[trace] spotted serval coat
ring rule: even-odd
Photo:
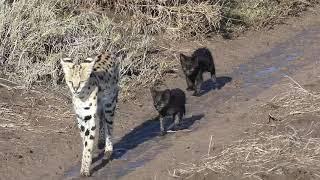
[[[80,174],[84,176],[90,176],[90,168],[92,161],[92,157],[95,144],[97,144],[99,149],[104,149],[105,157],[110,158],[113,150],[113,146],[111,140],[113,125],[113,120],[118,99],[119,63],[119,57],[109,52],[105,52],[93,58],[87,58],[81,62],[75,63],[72,58],[63,58],[61,61],[62,68],[64,72],[65,81],[72,93],[72,100],[75,113],[76,113],[78,126],[80,130],[80,134],[83,142],[83,153]]]

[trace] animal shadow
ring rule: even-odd
[[[148,120],[136,127],[130,132],[121,138],[118,142],[114,144],[114,151],[110,159],[108,160],[102,160],[101,163],[94,167],[92,171],[93,173],[104,167],[108,162],[113,160],[114,159],[119,159],[129,151],[135,148],[140,144],[144,143],[158,136],[160,136],[160,123],[158,119],[158,117]],[[205,114],[200,114],[198,115],[192,115],[191,117],[183,118],[183,119],[180,123],[178,130],[181,130],[189,128],[190,126],[194,124],[194,122],[199,120],[203,118]],[[164,127],[166,128],[170,127],[170,126],[173,122],[172,118],[166,118],[164,123]],[[103,153],[100,153],[97,157],[93,159],[93,163],[103,158]]]
[[[201,87],[201,91],[202,91],[200,95],[203,95],[207,93],[212,90],[217,89],[219,90],[220,89],[226,85],[224,84],[226,84],[232,81],[232,78],[227,76],[216,77],[216,81],[215,83],[210,79],[209,79],[202,83]]]

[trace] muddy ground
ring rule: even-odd
[[[234,40],[225,40],[217,38],[203,42],[184,42],[168,45],[168,48],[189,53],[201,46],[206,46],[213,52],[216,65],[219,87],[215,87],[210,81],[206,81],[203,86],[205,93],[200,97],[194,97],[188,92],[187,109],[187,114],[183,123],[183,127],[180,131],[169,133],[163,137],[159,136],[159,123],[152,119],[157,115],[152,105],[151,98],[147,89],[141,90],[138,100],[134,102],[120,103],[115,122],[115,130],[114,135],[115,151],[112,162],[105,164],[99,160],[95,163],[95,167],[92,179],[173,179],[171,171],[181,162],[195,162],[208,153],[208,146],[211,135],[215,144],[209,153],[221,151],[225,145],[229,144],[238,139],[248,130],[253,122],[267,123],[266,109],[259,105],[267,103],[273,97],[283,90],[282,85],[288,81],[283,75],[287,74],[294,78],[303,85],[316,91],[320,89],[318,64],[320,53],[320,14],[319,7],[300,17],[292,18],[282,25],[277,26],[273,29],[257,32],[249,32]],[[81,154],[81,148],[80,137],[77,129],[70,99],[66,88],[50,89],[39,87],[27,92],[12,83],[7,87],[0,86],[0,179],[78,179]],[[186,85],[181,72],[167,75],[167,83],[169,87],[185,89]],[[192,178],[196,179],[234,179],[230,177],[221,177],[212,173],[206,176],[199,175]],[[295,174],[290,174],[284,178],[292,179]],[[264,179],[279,179],[279,177],[267,177]]]

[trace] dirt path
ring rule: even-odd
[[[214,86],[208,81],[204,83],[204,89],[209,91],[199,98],[188,96],[187,114],[183,124],[185,129],[175,133],[170,133],[163,137],[158,136],[159,123],[152,119],[156,114],[152,106],[151,98],[147,90],[141,92],[139,103],[120,104],[115,131],[115,152],[114,159],[106,165],[97,160],[95,170],[92,179],[172,179],[168,170],[172,170],[178,163],[195,161],[208,153],[208,146],[211,135],[214,140],[214,149],[209,153],[214,153],[222,149],[224,145],[228,144],[239,138],[252,122],[266,120],[261,118],[263,114],[252,111],[250,107],[266,102],[278,92],[277,86],[283,82],[283,73],[297,78],[302,81],[318,77],[316,66],[320,52],[320,14],[309,13],[302,17],[292,19],[287,23],[267,32],[252,32],[236,40],[225,41],[217,40],[205,42],[201,44],[194,42],[183,46],[173,45],[172,48],[189,52],[203,44],[213,51],[216,61],[218,80],[221,85],[220,89],[211,90]],[[0,132],[0,150],[1,154],[0,179],[78,179],[81,148],[80,138],[76,129],[70,103],[67,97],[50,92],[43,94],[44,90],[35,91],[26,93],[20,90],[9,90],[0,87],[0,117],[1,121]],[[179,75],[173,74],[168,77],[168,86],[185,89],[185,80]]]
[[[283,42],[275,44],[265,52],[254,56],[246,62],[242,63],[228,73],[218,75],[218,80],[223,85],[222,89],[211,91],[199,98],[189,96],[187,112],[186,127],[191,132],[179,132],[167,135],[165,138],[158,137],[151,139],[147,139],[136,148],[127,152],[125,157],[120,157],[117,161],[119,166],[111,164],[107,165],[103,170],[97,173],[96,178],[107,177],[118,179],[171,179],[168,170],[173,170],[177,163],[194,161],[207,154],[209,141],[211,136],[214,138],[214,146],[218,152],[226,144],[239,139],[239,137],[254,121],[263,121],[267,122],[267,116],[263,116],[257,112],[252,112],[250,108],[258,104],[268,102],[269,98],[279,93],[273,85],[280,83],[285,74],[292,76],[301,73],[305,74],[304,68],[311,64],[316,65],[319,54],[320,26],[309,26],[305,30],[299,31],[293,36]],[[173,87],[185,88],[184,80],[178,77],[168,83]],[[210,82],[206,81],[204,89],[210,89]],[[310,75],[315,75],[308,71]],[[306,75],[305,78],[311,78]],[[314,68],[312,72],[316,72]]]

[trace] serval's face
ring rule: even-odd
[[[87,84],[94,67],[95,61],[93,58],[88,58],[82,62],[80,63],[74,63],[71,58],[62,58],[61,63],[64,73],[65,80],[72,93],[73,94],[78,95]]]

